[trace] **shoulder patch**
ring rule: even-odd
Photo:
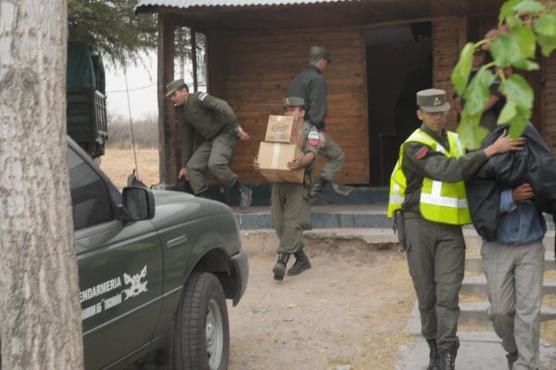
[[[203,92],[201,92],[200,94],[199,92],[198,98],[199,100],[204,101],[208,94],[207,94]]]
[[[423,158],[428,154],[429,148],[427,146],[423,146],[415,155],[415,158],[419,160]]]
[[[310,131],[307,137],[307,142],[308,140],[309,145],[314,146],[318,146],[320,142],[320,136],[318,132],[319,131]]]

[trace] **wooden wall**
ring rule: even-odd
[[[251,141],[238,143],[233,163],[233,167],[243,182],[249,183],[265,181],[252,168],[252,161],[258,150],[259,142],[263,139],[269,114],[282,114],[281,99],[286,95],[289,84],[295,75],[303,70],[307,64],[308,51],[311,45],[320,45],[330,49],[332,61],[324,74],[328,84],[328,98],[329,108],[326,120],[326,130],[344,150],[346,154],[346,161],[342,170],[336,177],[337,182],[356,184],[366,184],[369,180],[368,126],[365,88],[365,50],[363,33],[361,29],[347,29],[303,30],[276,30],[251,33],[237,33],[219,36],[226,41],[221,40],[220,45],[226,44],[226,51],[212,67],[225,71],[225,83],[219,85],[212,93],[227,100],[238,116],[241,124],[252,136]],[[319,165],[324,161],[321,157]]]
[[[541,119],[542,120],[541,131],[543,138],[553,153],[556,153],[556,71],[556,55],[553,56],[544,60],[543,67],[543,72],[544,88],[541,95],[537,90],[535,93],[536,94],[535,99],[541,99],[542,110]]]
[[[462,24],[461,18],[451,17],[446,17],[433,20],[433,28],[432,32],[433,40],[433,87],[446,90],[450,101],[454,91],[450,80],[452,70],[459,57],[462,33],[460,28]],[[455,131],[457,128],[457,122],[456,113],[453,109],[449,112],[448,119],[448,128]]]

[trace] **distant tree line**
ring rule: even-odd
[[[150,115],[133,121],[133,129],[136,148],[149,149],[158,149],[158,120],[156,115]],[[123,149],[130,149],[132,146],[132,140],[131,129],[129,119],[118,115],[119,116],[108,116],[108,146],[112,148]]]

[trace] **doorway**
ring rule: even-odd
[[[432,22],[419,22],[377,29],[366,30],[367,89],[368,95],[370,186],[388,186],[391,172],[398,157],[400,145],[420,124],[416,116],[416,91],[432,87]]]

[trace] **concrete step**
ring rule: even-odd
[[[483,301],[481,302],[470,302],[460,303],[460,310],[461,310],[459,322],[462,324],[481,324],[489,322],[489,319],[487,314],[487,310],[489,306],[489,302]],[[545,305],[543,305],[541,309],[541,313],[540,318],[541,321],[556,320],[556,309]]]
[[[369,206],[316,206],[312,207],[312,211],[311,224],[312,228],[382,228],[388,230],[394,235],[392,229],[392,221],[386,217],[386,207],[373,205]],[[234,209],[235,215],[241,229],[272,229],[272,224],[270,212],[270,207],[252,207],[245,210]]]
[[[459,322],[461,324],[481,324],[479,325],[490,323],[487,312],[489,305],[488,301],[482,301],[480,302],[470,302],[460,303],[460,310],[461,310]],[[418,307],[418,303],[416,302],[410,314],[406,327],[406,332],[410,335],[417,336],[421,335],[421,330],[420,313]],[[556,320],[556,309],[545,305],[543,305],[541,309],[541,321]]]
[[[483,271],[482,259],[478,256],[470,256],[466,257],[465,264],[465,270],[469,272],[478,273],[482,273]],[[556,271],[556,263],[553,251],[548,251],[545,255],[545,271]]]
[[[318,205],[312,207],[312,228],[382,228],[391,229],[392,221],[386,217],[386,206],[370,203],[366,205],[343,204],[341,205]],[[242,210],[236,207],[232,208],[235,213],[241,229],[271,229],[272,226],[269,206],[262,206],[258,207],[252,207]],[[464,227],[464,233],[468,246],[472,248],[480,247],[482,241],[472,226],[468,225]],[[546,241],[547,249],[554,250],[554,225],[551,218],[547,218],[547,226],[549,230],[549,237]]]
[[[483,243],[482,238],[473,230],[465,230],[464,235],[467,251],[473,253],[479,251]],[[548,231],[543,241],[545,248],[548,252],[554,252],[555,239],[553,231]]]
[[[457,332],[461,343],[457,356],[455,370],[507,370],[506,354],[501,345],[501,341],[493,331],[478,331],[474,332]],[[396,366],[396,370],[407,370],[424,369],[429,359],[429,351],[428,346],[425,340],[421,338],[415,338],[413,343],[405,344],[401,346]],[[539,351],[540,359],[540,370],[555,370],[554,364],[556,360],[556,349],[548,343],[541,340]]]
[[[468,276],[464,278],[461,290],[459,292],[470,295],[482,295],[486,297],[486,279],[485,275],[480,275],[478,276]],[[543,294],[556,294],[556,280],[550,279],[544,279],[543,286]]]

